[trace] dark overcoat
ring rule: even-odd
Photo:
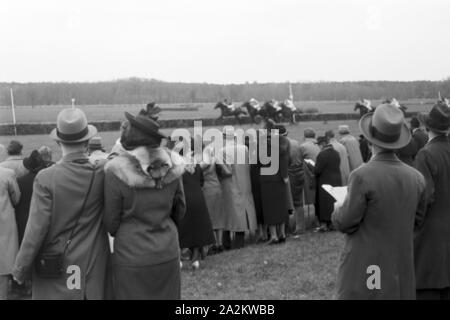
[[[105,181],[105,210],[104,221],[108,231],[114,238],[113,268],[114,291],[116,299],[180,299],[180,278],[179,261],[180,253],[177,228],[176,224],[183,218],[185,211],[185,200],[181,177],[184,171],[184,165],[174,165],[164,177],[161,183],[161,188],[156,187],[155,179],[145,174],[140,168],[140,160],[127,153],[123,153],[108,162],[105,167],[106,172]],[[141,155],[148,153],[147,165],[158,162],[168,163],[170,154],[174,159],[179,155],[158,147],[158,149],[142,150]]]
[[[110,255],[107,234],[102,222],[102,217],[104,210],[104,199],[103,195],[104,177],[103,165],[93,166],[88,160],[87,155],[80,153],[72,153],[62,158],[60,162],[39,172],[35,179],[28,221],[22,243],[16,259],[13,275],[20,280],[24,280],[29,271],[33,268],[33,263],[39,252],[50,254],[58,254],[62,253],[78,217],[93,173],[95,176],[91,191],[87,199],[85,208],[74,231],[72,240],[68,247],[63,266],[64,272],[61,277],[53,279],[43,278],[34,272],[32,284],[32,297],[39,300],[44,299],[56,300],[63,299],[105,299],[105,289],[108,285],[106,269]]]
[[[422,219],[425,208],[425,181],[423,177],[418,171],[402,162],[392,153],[382,153],[372,157],[370,161],[352,172],[350,176],[347,196],[341,208],[332,214],[333,223],[337,229],[346,234],[345,246],[341,255],[337,283],[337,298],[342,299],[415,299],[415,284],[413,246],[414,226]],[[380,287],[369,287],[368,283],[374,285],[373,279],[379,276]],[[379,268],[379,274],[375,274],[375,268]],[[370,276],[375,276],[371,281]]]
[[[29,171],[26,175],[19,178],[17,180],[18,185],[21,192],[21,196],[20,200],[15,209],[16,218],[18,233],[19,245],[22,241],[28,219],[31,201],[33,190],[33,186],[34,180],[36,176],[39,171]]]
[[[261,184],[261,189],[262,207],[264,219],[264,223],[267,225],[274,225],[284,223],[288,220],[289,211],[293,208],[289,185],[288,172],[290,156],[290,144],[288,139],[283,136],[279,136],[278,155],[278,159],[279,167],[277,173],[270,175],[265,175],[261,174],[260,178]],[[268,138],[268,150],[270,150],[270,138]]]
[[[314,171],[317,183],[316,186],[316,214],[320,222],[330,222],[335,200],[329,193],[322,188],[323,183],[333,186],[342,186],[342,178],[340,170],[340,158],[339,153],[335,150],[331,144],[329,144],[318,154]]]
[[[182,248],[201,247],[213,244],[215,241],[212,224],[202,189],[204,181],[203,174],[199,164],[197,164],[193,173],[186,171],[183,175],[183,187],[185,192],[186,206],[186,213],[184,217],[180,222],[178,227],[180,247]]]
[[[415,261],[417,289],[440,289],[450,287],[450,142],[446,136],[442,135],[431,140],[418,154],[416,158],[416,165],[418,170],[424,175],[426,183],[426,195],[427,207],[425,217],[419,230],[417,230],[415,238]]]

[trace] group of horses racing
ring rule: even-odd
[[[292,100],[288,99],[281,102],[274,100],[267,101],[262,104],[253,98],[243,103],[241,106],[236,106],[232,103],[228,103],[226,100],[218,102],[213,109],[220,109],[221,113],[219,119],[226,117],[235,117],[238,123],[243,116],[249,116],[253,123],[258,123],[263,119],[271,119],[277,122],[290,121],[288,122],[295,123],[295,115],[302,112],[296,108]]]
[[[250,100],[246,101],[240,106],[236,106],[232,103],[228,103],[226,99],[217,103],[213,109],[220,109],[221,113],[219,119],[226,117],[234,117],[240,124],[242,116],[249,116],[252,123],[259,123],[262,119],[266,120],[271,119],[278,123],[283,121],[288,122],[295,123],[295,115],[303,112],[296,107],[291,99],[287,99],[281,102],[280,101],[272,100],[267,101],[262,104],[252,97]],[[355,104],[354,111],[359,111],[361,117],[367,113],[375,111],[375,106],[371,106],[371,101],[366,99],[362,99]],[[407,107],[397,102],[397,100],[393,99],[388,101],[390,103],[395,103],[404,112],[406,112]]]

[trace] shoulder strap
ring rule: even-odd
[[[65,245],[64,251],[63,254],[65,257],[68,247],[72,240],[75,230],[84,211],[87,201],[88,198],[93,185],[93,183],[95,176],[95,168],[94,166],[92,173],[88,190],[83,201],[83,203],[78,215],[75,223],[71,230],[71,231],[70,235]]]

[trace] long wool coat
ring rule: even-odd
[[[340,157],[340,165],[341,181],[342,185],[347,185],[350,172],[349,162],[348,158],[348,154],[346,148],[340,143],[335,139],[332,139],[330,142],[333,147],[338,153]]]
[[[184,171],[184,163],[179,155],[162,148],[149,148],[141,147],[135,155],[125,152],[109,161],[105,166],[106,175],[105,180],[105,212],[104,221],[109,233],[114,237],[113,270],[115,299],[180,299],[179,245],[177,225],[183,217],[186,209],[183,185],[181,178]],[[162,176],[162,180],[158,180],[145,173],[150,165],[154,168],[153,177]],[[170,165],[170,169],[166,173],[164,164]],[[159,181],[161,185],[157,187]]]
[[[220,182],[217,174],[216,165],[216,160],[213,154],[213,146],[208,146],[204,151],[203,155],[207,162],[202,166],[204,182],[202,188],[204,196],[210,217],[212,226],[214,230],[223,230],[225,227],[225,221],[223,212],[222,197],[222,190]]]
[[[265,225],[275,225],[285,223],[288,219],[289,210],[293,209],[292,199],[289,186],[288,173],[290,154],[290,144],[288,139],[283,136],[279,136],[278,153],[278,159],[279,167],[277,172],[272,175],[265,175],[261,174],[260,179],[264,221]]]
[[[0,275],[7,275],[11,273],[18,249],[18,235],[15,216],[14,207],[19,201],[21,194],[15,178],[15,174],[13,170],[0,167]]]
[[[337,298],[342,299],[415,299],[415,283],[413,249],[414,225],[423,218],[425,206],[425,181],[422,175],[415,169],[403,163],[392,153],[383,153],[375,156],[366,164],[351,173],[349,181],[349,188],[347,196],[342,207],[333,214],[332,219],[336,228],[346,234],[346,242],[341,256],[337,282]],[[372,283],[369,278],[373,273],[371,266],[379,267],[381,289],[369,289],[367,282]]]
[[[183,186],[185,194],[186,204],[186,213],[184,217],[180,222],[178,227],[180,246],[182,248],[201,247],[213,244],[215,241],[210,217],[202,189],[204,182],[203,174],[199,164],[196,164],[194,172],[191,173],[187,171],[183,174]]]
[[[293,203],[294,208],[301,207],[303,204],[303,193],[305,180],[303,160],[304,157],[299,142],[291,138],[287,138],[290,144],[289,148],[290,152],[290,155],[288,172]]]
[[[109,254],[107,234],[102,222],[104,206],[103,190],[104,180],[103,165],[94,166],[90,163],[86,155],[82,153],[73,153],[66,156],[58,163],[39,172],[35,179],[30,209],[29,218],[22,243],[15,264],[13,275],[20,280],[24,280],[28,271],[32,269],[34,261],[39,252],[53,254],[62,253],[67,241],[79,215],[93,172],[95,176],[91,191],[88,197],[85,208],[76,227],[64,260],[64,273],[60,278],[52,279],[43,278],[33,273],[32,292],[33,299],[105,299],[105,289],[108,283],[106,274],[106,270]],[[80,273],[80,277],[75,273],[70,273],[72,266],[78,266]],[[75,278],[80,278],[80,285],[68,286],[68,283],[76,283]]]
[[[337,151],[331,145],[327,145],[319,154],[314,169],[317,184],[316,185],[316,214],[320,222],[330,222],[335,200],[331,195],[322,188],[323,183],[333,186],[341,186],[340,157]]]
[[[33,187],[34,181],[36,176],[39,170],[31,171],[24,176],[17,179],[17,181],[21,194],[20,200],[15,209],[16,219],[17,223],[19,240],[19,245],[22,241],[28,219],[32,195],[33,191]]]
[[[225,216],[226,222],[225,230],[235,232],[253,231],[257,229],[256,213],[252,194],[250,174],[250,168],[249,164],[240,164],[233,160],[233,153],[237,159],[241,158],[246,159],[248,154],[248,150],[246,146],[238,143],[227,141],[226,146],[218,151],[218,158],[227,159],[224,163],[232,173],[232,176],[221,180],[223,201],[223,211]]]
[[[418,170],[424,175],[426,183],[426,194],[427,208],[425,217],[421,224],[421,228],[416,232],[415,243],[415,257],[416,281],[418,289],[440,289],[450,287],[450,166],[450,141],[444,136],[440,136],[431,140],[418,154],[416,158],[416,165]]]
[[[351,172],[363,164],[362,154],[361,153],[359,142],[356,138],[349,134],[344,134],[339,138],[339,142],[343,145],[344,145],[347,151],[348,155],[350,171]]]

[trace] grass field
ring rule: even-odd
[[[334,292],[339,259],[344,243],[344,236],[336,232],[326,233],[317,233],[309,232],[297,239],[289,239],[285,244],[276,246],[258,245],[251,245],[239,250],[230,251],[219,255],[210,256],[204,261],[200,270],[194,271],[187,268],[182,273],[182,299],[189,299],[294,299],[332,299]]]
[[[214,103],[194,103],[190,104],[162,104],[160,105],[163,110],[160,119],[183,119],[206,118],[214,118],[219,116],[220,112],[214,109]],[[124,111],[136,114],[144,105],[98,105],[86,106],[80,105],[79,107],[83,109],[90,121],[111,120],[122,120]],[[16,119],[18,123],[41,122],[55,122],[57,113],[68,106],[38,106],[32,107],[20,106],[16,108]],[[320,113],[352,113],[355,102],[339,101],[299,101],[295,103],[297,107],[302,109],[313,108],[317,109]],[[434,100],[414,100],[402,101],[408,108],[409,112],[425,111],[429,111]],[[0,108],[0,123],[12,123],[12,119],[11,108],[7,105]],[[186,111],[185,107],[194,107],[199,109],[196,111]],[[375,106],[381,101],[372,101]],[[165,108],[171,108],[168,110],[164,111]],[[240,106],[240,103],[235,104]]]
[[[352,134],[357,135],[359,134],[358,123],[356,120],[349,120],[344,123],[337,121],[330,121],[326,123],[322,122],[305,122],[292,125],[286,125],[289,132],[289,136],[300,141],[303,139],[303,132],[305,128],[310,127],[314,129],[318,135],[323,135],[326,130],[332,129],[336,132],[339,125],[342,124],[349,124]],[[15,137],[11,136],[0,136],[0,144],[7,145],[11,139],[15,139],[21,141],[24,145],[23,153],[26,155],[30,154],[32,150],[38,148],[43,145],[46,145],[50,147],[54,150],[54,157],[57,161],[61,156],[60,152],[55,142],[47,135],[27,135],[25,136],[19,136]],[[107,150],[110,150],[119,136],[119,132],[100,132],[99,134],[102,138],[105,146]],[[164,133],[169,135],[173,129],[163,129]],[[241,126],[237,126],[235,127],[245,129],[250,127],[250,125],[245,125]],[[0,161],[6,156],[4,155],[0,155]],[[191,132],[194,129],[190,128]]]

